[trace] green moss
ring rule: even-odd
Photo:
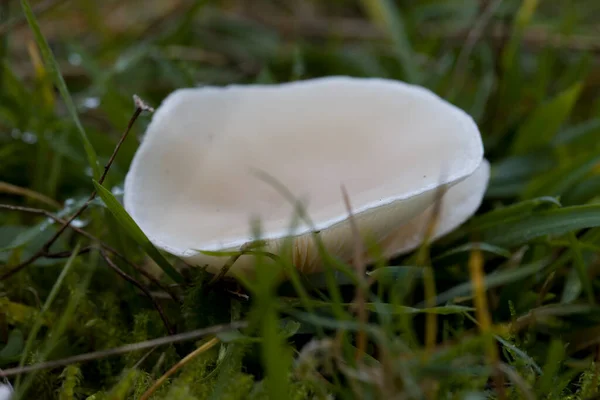
[[[82,379],[81,371],[77,365],[68,365],[63,371],[60,376],[63,381],[58,393],[59,400],[76,400],[76,393],[79,388],[80,383]]]

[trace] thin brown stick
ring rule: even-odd
[[[0,281],[7,279],[14,274],[20,271],[28,266],[43,256],[45,253],[42,248],[40,250],[31,256],[27,259],[16,266],[10,270],[1,275],[0,276]]]
[[[113,163],[120,148],[127,137],[133,125],[143,110],[143,108],[138,104],[139,98],[135,95],[134,97],[136,104],[136,108],[133,115],[129,121],[126,129],[122,135],[108,161],[104,166],[104,170],[98,181],[99,185],[103,183]],[[86,210],[89,205],[95,198],[97,194],[97,190],[94,190],[86,202],[69,218],[53,236],[53,237],[46,242],[43,248],[47,252],[49,248],[67,228],[70,224]]]
[[[45,195],[37,192],[33,190],[25,188],[2,181],[0,181],[0,192],[26,197],[49,205],[54,208],[60,208],[61,204]]]
[[[142,291],[146,295],[158,312],[167,330],[171,335],[176,334],[172,325],[171,325],[162,308],[155,298],[153,297],[151,293],[144,285],[140,284],[137,280],[126,273],[122,270],[112,261],[104,249],[100,249],[100,253],[103,258],[108,265],[119,275]]]
[[[101,244],[98,249],[106,263],[120,276],[140,289],[150,300],[160,315],[167,330],[170,334],[174,334],[175,332],[172,326],[169,322],[162,308],[148,289],[134,278],[123,271],[108,257],[107,250],[125,260],[127,260],[115,250],[104,244],[92,235],[76,227],[68,225],[75,231],[92,240],[96,241]],[[44,215],[54,220],[59,220],[61,219],[44,210],[33,209],[25,207],[5,205],[0,204],[0,208],[22,211]],[[72,256],[73,251],[65,251],[61,252],[44,254],[43,257],[52,259],[61,258],[67,258]],[[89,246],[79,250],[77,255],[85,254],[97,248]],[[162,289],[171,294],[171,291],[163,285],[156,281]],[[142,271],[142,269],[127,261],[130,265],[134,265],[138,271]],[[179,300],[175,297],[175,301]]]
[[[246,321],[237,321],[229,324],[217,325],[207,328],[200,329],[178,334],[126,345],[120,347],[83,354],[58,360],[48,361],[31,365],[0,370],[0,377],[6,377],[46,369],[51,369],[77,363],[87,362],[102,358],[113,356],[150,348],[157,346],[176,343],[196,339],[209,335],[215,335],[219,333],[246,328],[248,324]]]
[[[146,400],[150,398],[156,391],[168,378],[195,358],[201,354],[205,352],[219,343],[219,339],[215,337],[202,345],[182,359],[173,366],[154,383],[138,400]]]
[[[180,298],[173,290],[170,286],[162,283],[148,271],[142,267],[134,263],[118,252],[112,248],[108,248],[103,246],[105,249],[121,259],[121,260],[129,265],[141,274],[152,282],[171,297],[172,300],[176,302],[181,304],[182,300]]]
[[[95,198],[97,194],[95,189],[88,199],[70,218],[66,220],[53,236],[32,256],[26,260],[0,276],[0,281],[4,280],[28,266],[46,254],[50,253],[50,248],[75,219],[81,215]],[[102,174],[98,181],[102,185],[111,167],[120,148],[130,132],[133,125],[139,116],[143,111],[154,111],[151,107],[147,106],[136,94],[133,97],[136,108],[125,130],[117,144],[110,158],[105,166]]]
[[[57,259],[68,258],[72,256],[73,255],[73,251],[61,251],[63,252],[49,253],[44,255],[44,258],[53,259]],[[90,247],[85,247],[80,249],[77,253],[77,256],[84,254],[86,254],[95,249],[93,246],[88,246]]]
[[[68,225],[70,229],[92,241],[97,243],[100,247],[118,257],[129,265],[153,283],[162,290],[169,294],[170,297],[176,302],[180,303],[180,300],[173,290],[167,286],[163,284],[155,277],[143,268],[129,260],[115,249],[102,241],[98,238],[82,229],[72,225]],[[46,210],[34,208],[19,206],[4,204],[0,204],[0,210],[2,209],[27,213],[44,216],[60,224],[66,224],[65,220],[60,218]],[[41,256],[48,258],[65,258],[70,256],[71,253],[63,252],[61,253],[45,253]],[[0,275],[0,280],[2,280],[9,276],[4,275]],[[11,274],[14,273],[14,269],[8,272]],[[81,254],[84,249],[79,251]]]
[[[0,210],[2,209],[6,210],[32,214],[46,217],[52,220],[57,223],[64,224],[67,222],[66,221],[52,213],[46,210],[42,209],[14,205],[6,204],[0,204]],[[73,225],[69,225],[69,228],[81,235],[91,240],[100,242],[98,239],[84,230]]]

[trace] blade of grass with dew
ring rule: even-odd
[[[36,238],[50,227],[56,224],[54,221],[46,218],[43,221],[16,235],[11,243],[3,247],[0,247],[0,252],[10,251],[11,250],[26,244],[30,242]],[[59,218],[63,218],[69,215],[81,207],[85,203],[87,199],[79,199],[81,200],[66,204],[65,207],[56,214]]]
[[[179,272],[169,263],[143,232],[110,191],[96,181],[96,180],[92,180],[99,195],[109,210],[124,229],[146,252],[162,269],[175,283],[183,283],[183,278]]]
[[[60,71],[59,66],[54,56],[46,39],[42,33],[36,18],[27,0],[21,0],[21,4],[24,14],[33,33],[37,44],[40,49],[42,56],[50,74],[62,97],[66,107],[76,127],[83,145],[88,161],[96,179],[101,176],[101,170],[98,162],[96,153],[81,123],[74,103],[69,92],[65,81]]]

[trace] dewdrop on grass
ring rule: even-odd
[[[130,167],[125,183],[124,204],[127,211],[156,246],[184,259],[187,263],[206,267],[216,273],[224,264],[225,258],[204,254],[199,251],[234,251],[254,240],[250,221],[259,218],[267,251],[278,254],[285,238],[293,238],[292,262],[300,271],[308,273],[320,270],[323,264],[312,235],[316,229],[329,254],[347,261],[352,260],[354,241],[340,188],[344,186],[351,200],[353,217],[362,235],[377,244],[387,257],[409,252],[420,245],[441,185],[447,188],[433,239],[452,231],[474,213],[480,205],[489,177],[489,164],[483,158],[483,148],[479,130],[470,116],[425,88],[396,81],[374,78],[327,77],[290,83],[266,85],[237,85],[180,89],[170,94],[156,111]],[[257,175],[260,170],[283,185],[298,199],[302,199],[313,226],[302,220],[290,232],[290,223],[296,212],[295,205],[273,186]],[[254,255],[244,255],[235,262],[229,273],[251,271],[254,267]]]

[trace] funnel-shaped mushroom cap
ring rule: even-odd
[[[482,164],[483,147],[477,126],[467,114],[423,88],[391,80],[331,77],[277,85],[257,85],[180,89],[168,96],[157,110],[133,161],[125,183],[125,208],[155,245],[192,263],[218,270],[224,262],[224,258],[202,255],[198,250],[235,250],[254,239],[250,221],[258,218],[269,251],[277,252],[284,237],[294,237],[293,262],[304,271],[317,270],[321,264],[311,236],[313,229],[319,231],[325,245],[332,255],[350,260],[353,242],[348,216],[340,188],[345,187],[351,200],[354,219],[362,234],[380,244],[388,256],[414,248],[420,240],[416,233],[436,197],[436,188],[442,184],[451,187],[444,198],[438,236],[454,228],[474,212],[481,201],[488,177],[488,163]],[[297,208],[273,185],[260,178],[257,171],[272,177],[303,203],[313,225],[302,221],[290,228]],[[244,256],[237,261],[232,271],[252,268],[252,256]]]

